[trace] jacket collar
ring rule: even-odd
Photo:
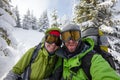
[[[82,40],[78,47],[77,48],[76,52],[72,53],[69,53],[69,52],[65,46],[64,46],[61,48],[57,50],[55,54],[63,58],[70,58],[76,56],[77,54],[84,53],[82,55],[84,56],[85,55],[92,50],[93,50],[94,45],[94,41],[93,40],[89,38],[84,38],[86,39],[82,39]]]

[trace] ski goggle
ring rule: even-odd
[[[55,43],[60,39],[57,38],[60,38],[54,35],[49,35],[51,34],[47,35],[46,34],[45,41],[50,44]]]
[[[66,41],[72,40],[76,41],[80,40],[81,34],[80,36],[80,31],[78,30],[73,30],[69,31],[66,31],[61,33],[61,37],[63,42],[68,42]]]

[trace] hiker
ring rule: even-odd
[[[106,60],[105,62],[105,59],[100,55],[95,53],[98,53],[93,50],[94,46],[94,42],[91,38],[87,38],[81,39],[81,31],[79,26],[75,24],[68,24],[64,26],[63,27],[63,28],[61,32],[61,39],[63,43],[63,47],[61,49],[57,50],[59,52],[56,52],[58,56],[62,57],[63,59],[64,57],[63,61],[63,65],[62,63],[63,67],[62,66],[63,70],[62,75],[63,80],[120,80],[120,76],[113,70],[113,67],[112,69]],[[94,53],[93,57],[92,55],[91,63],[89,63],[90,65],[90,69],[83,65],[88,63],[87,62],[87,61],[89,57],[85,58],[85,56],[93,54]],[[58,77],[58,74],[60,74],[60,73],[56,73]],[[85,70],[89,71],[87,72],[87,74]],[[59,72],[61,71],[57,71],[55,72]],[[88,74],[90,73],[90,75],[86,75]],[[59,68],[58,70],[60,70]]]
[[[30,69],[31,67],[31,71],[27,72],[29,73],[25,75],[29,75],[23,79],[22,80],[42,80],[51,75],[56,63],[58,58],[55,54],[55,52],[60,46],[62,42],[61,43],[60,36],[60,31],[62,31],[58,28],[54,27],[49,29],[45,32],[45,38],[40,46],[42,47],[39,50],[38,54],[33,63],[32,62]],[[20,80],[19,78],[21,78],[21,74],[24,73],[25,69],[30,65],[30,61],[35,48],[36,47],[29,49],[17,63],[12,69],[13,70],[10,70],[6,77],[5,76],[4,80]]]

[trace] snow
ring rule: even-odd
[[[34,30],[26,30],[19,28],[21,29],[17,28],[13,31],[14,36],[19,44],[18,46],[22,45],[20,46],[26,46],[27,49],[35,45],[36,44],[38,44],[41,40],[44,34],[36,31]],[[22,33],[22,34],[21,35],[21,33]],[[23,37],[23,35],[24,35],[24,36]]]
[[[5,54],[8,56],[0,55],[0,80],[4,79],[3,78],[13,66],[20,58],[29,48],[33,47],[39,43],[44,35],[44,33],[42,33],[32,30],[24,30],[20,28],[15,28],[12,32],[13,37],[16,39],[17,45],[15,49],[10,47],[6,45],[8,50],[9,50],[9,54]],[[0,53],[2,53],[1,51]]]
[[[2,8],[0,8],[0,12],[2,15],[1,17],[0,15],[0,19],[5,21],[9,23],[10,24],[12,25],[10,26],[15,26],[16,24],[15,25],[15,20],[12,18],[15,18],[7,13],[6,14],[6,10],[5,12]],[[6,19],[6,17],[7,17],[7,18]]]
[[[1,37],[2,32],[0,32],[0,80],[3,80],[4,76],[5,77],[9,70],[11,70],[11,69],[15,64],[21,57],[29,48],[33,47],[39,43],[44,35],[44,33],[38,32],[34,30],[24,30],[20,28],[15,28],[13,27],[17,24],[15,24],[15,19],[13,15],[9,15],[9,13],[7,13],[4,9],[0,8],[0,14],[3,14],[0,17],[0,28],[4,29],[7,33],[7,37],[11,40],[11,45],[10,43],[9,47],[5,40]],[[110,41],[109,41],[113,50],[109,50],[115,58],[119,60],[120,63],[120,53],[118,53],[113,49],[115,49],[115,45],[113,44],[118,43],[119,43],[120,39],[115,38],[111,38],[114,40]],[[119,3],[120,5],[120,0],[115,0],[119,2],[118,3],[117,2],[116,7],[114,7],[113,11],[115,15],[113,15],[114,20],[120,19],[120,15],[116,14],[118,10],[119,11],[120,11],[119,6],[120,8]],[[88,25],[86,26],[91,26],[94,24],[89,21],[87,22],[85,22],[80,25],[83,26]],[[107,26],[102,25],[102,27],[104,26],[104,30],[109,30],[109,32],[114,32],[112,31],[114,30],[109,27],[105,27]],[[103,4],[108,4],[108,2],[107,2]],[[113,6],[111,5],[114,5],[110,3],[109,5]],[[106,0],[108,1],[110,0]],[[101,5],[103,5],[102,3]],[[118,27],[120,27],[119,25]]]
[[[120,53],[118,53],[115,51],[110,49],[110,54],[111,52],[113,57],[114,55],[114,58],[120,62]]]

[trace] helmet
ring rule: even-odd
[[[79,41],[81,38],[81,31],[79,26],[75,24],[68,24],[64,26],[61,32],[61,38],[63,42],[66,42],[70,40],[71,39],[75,41]]]
[[[64,26],[63,27],[61,32],[63,32],[71,30],[79,30],[81,33],[80,27],[78,25],[74,24],[67,24]]]
[[[45,35],[47,35],[51,33],[52,34],[54,34],[54,32],[50,32],[53,31],[57,32],[56,31],[60,33],[61,31],[61,29],[57,27],[54,27],[47,29],[45,33]],[[57,33],[55,33],[55,34],[56,34]]]
[[[57,46],[60,46],[62,44],[62,40],[61,42],[60,37],[61,29],[57,27],[54,27],[47,29],[45,33],[45,37],[48,37],[46,36],[50,34],[51,35],[57,36],[58,37],[58,41],[56,43]]]

